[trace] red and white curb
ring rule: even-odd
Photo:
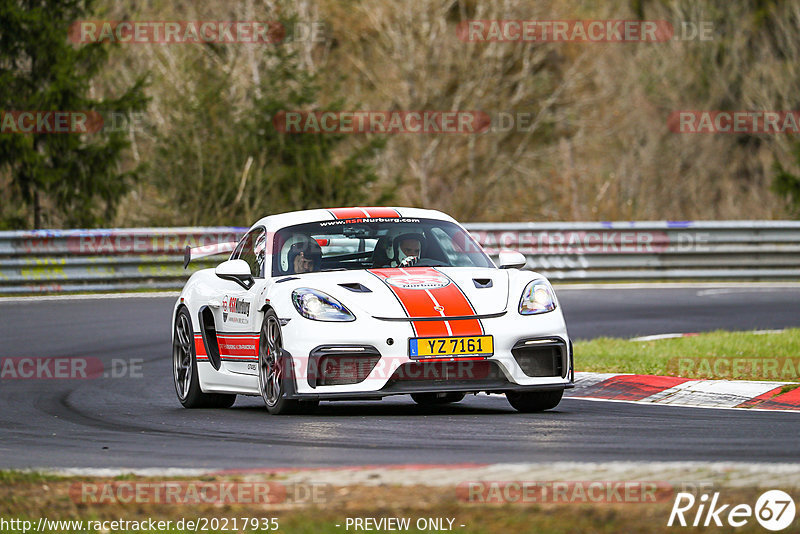
[[[800,411],[800,387],[784,392],[784,386],[796,384],[789,382],[693,379],[667,376],[603,373],[575,372],[575,389],[567,391],[566,396],[573,398],[620,401],[666,405],[718,408],[744,408],[762,410]]]

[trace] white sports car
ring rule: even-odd
[[[440,211],[409,208],[368,207],[308,210],[268,216],[256,222],[238,243],[226,243],[186,250],[185,264],[198,257],[230,251],[230,258],[213,269],[198,270],[187,282],[175,306],[173,318],[173,372],[177,396],[184,407],[231,407],[237,395],[261,395],[270,414],[313,411],[320,401],[379,399],[388,395],[409,394],[419,404],[441,404],[461,401],[467,393],[505,394],[511,405],[522,413],[554,408],[574,381],[572,349],[558,301],[549,281],[535,272],[520,270],[527,261],[519,252],[501,252],[498,268],[461,225]]]

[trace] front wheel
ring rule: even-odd
[[[235,394],[215,394],[203,393],[200,387],[199,382],[194,341],[194,334],[188,309],[181,307],[176,315],[173,338],[173,375],[176,392],[179,400],[185,408],[226,408],[232,406],[236,398]]]
[[[506,397],[511,406],[520,412],[527,413],[538,412],[554,408],[559,404],[562,398],[564,389],[559,390],[530,392],[507,392]]]
[[[269,309],[265,314],[259,338],[258,369],[258,377],[259,391],[269,413],[273,415],[279,415],[295,413],[312,413],[316,408],[319,401],[301,401],[286,398],[286,386],[289,380],[293,380],[288,359],[283,356],[283,344],[279,319],[273,309]]]

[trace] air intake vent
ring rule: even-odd
[[[360,293],[368,293],[372,291],[369,288],[360,283],[342,283],[338,285],[350,291]]]
[[[476,288],[489,288],[493,287],[493,283],[492,279],[474,278],[473,282]]]
[[[380,353],[372,346],[321,346],[316,348],[311,352],[308,365],[308,382],[311,387],[338,385],[355,384],[364,381],[381,358]]]
[[[524,373],[530,377],[565,377],[567,368],[566,364],[567,352],[565,343],[559,339],[539,339],[537,340],[524,340],[517,343],[511,350],[513,356]]]

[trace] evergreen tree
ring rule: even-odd
[[[793,174],[779,163],[775,162],[775,175],[773,179],[773,190],[779,195],[785,198],[789,201],[790,206],[789,208],[796,217],[800,217],[800,176]],[[800,165],[800,144],[795,144],[793,151],[796,165]]]
[[[152,167],[153,179],[180,213],[179,224],[199,225],[242,225],[269,214],[302,209],[388,202],[396,186],[379,187],[372,160],[385,144],[385,139],[343,134],[293,134],[280,132],[273,121],[281,111],[318,109],[323,98],[325,110],[338,110],[343,104],[336,97],[337,88],[321,89],[315,76],[302,68],[295,53],[281,45],[258,50],[266,55],[260,75],[262,83],[241,102],[241,95],[232,90],[231,74],[219,65],[235,66],[241,48],[209,45],[200,59],[190,65],[197,79],[202,81],[190,94],[174,95],[171,105],[171,131],[159,134],[156,158]],[[288,28],[292,21],[282,21]]]
[[[94,133],[16,133],[6,130],[0,134],[0,181],[5,189],[0,207],[0,228],[38,228],[55,225],[89,227],[109,222],[118,201],[138,174],[138,169],[121,171],[121,158],[128,145],[127,132],[104,128]],[[114,99],[96,100],[89,96],[91,83],[107,62],[108,45],[100,43],[80,45],[68,41],[69,26],[92,13],[92,0],[0,0],[0,110],[4,113],[19,111],[46,111],[95,112],[106,118],[111,114],[125,114],[143,109],[146,103],[143,78],[139,78],[124,94]]]

